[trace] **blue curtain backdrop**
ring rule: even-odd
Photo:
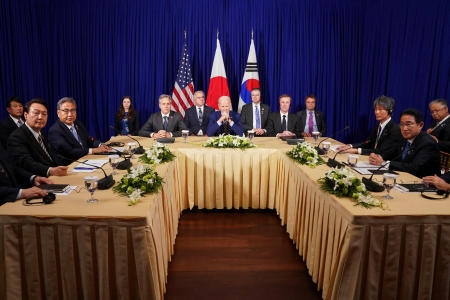
[[[408,107],[414,107],[426,114],[426,126],[430,123],[427,103],[434,98],[443,97],[449,100],[450,40],[450,5],[448,0],[356,0],[352,1],[290,0],[175,0],[169,1],[123,0],[4,0],[0,2],[0,100],[3,105],[8,97],[16,95],[28,100],[33,97],[43,97],[51,106],[48,128],[56,118],[56,101],[64,96],[73,96],[78,102],[78,118],[85,122],[92,134],[106,140],[112,133],[107,124],[113,124],[113,118],[124,95],[131,95],[144,121],[152,113],[158,110],[157,98],[160,93],[171,93],[180,59],[185,29],[192,64],[195,88],[207,91],[218,30],[233,104],[237,108],[239,90],[248,54],[252,28],[256,47],[263,101],[274,110],[278,109],[278,97],[282,92],[293,96],[293,112],[303,108],[305,95],[312,93],[318,96],[318,108],[326,114],[329,133],[348,124],[352,130],[337,137],[350,141],[364,138],[375,122],[372,106],[374,98],[382,94],[394,97],[398,103],[393,118],[398,122],[400,111]],[[6,116],[6,112],[2,109],[0,117]]]

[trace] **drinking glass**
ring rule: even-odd
[[[97,188],[98,181],[98,177],[96,176],[85,176],[84,179],[85,186],[87,190],[90,194],[90,199],[87,200],[88,203],[97,203],[98,201],[98,200],[93,198],[93,195],[95,191]]]
[[[250,140],[251,142],[253,138],[255,133],[254,130],[248,130],[248,137]]]
[[[358,155],[350,154],[347,158],[347,162],[350,166],[355,167],[357,164],[359,156]]]
[[[325,154],[327,154],[331,146],[331,143],[326,141],[325,141],[323,142],[322,143],[322,148],[325,152]]]
[[[182,130],[182,136],[184,140],[184,144],[185,143],[187,142],[187,138],[189,133],[189,130]]]
[[[383,176],[383,184],[386,189],[387,193],[387,195],[384,195],[383,198],[388,199],[393,199],[393,197],[389,194],[391,189],[395,186],[396,182],[397,175],[389,173],[384,173]]]
[[[112,175],[116,175],[119,174],[115,171],[119,163],[120,158],[119,155],[109,155],[108,158],[109,158],[109,162],[113,170],[114,171],[110,174]]]
[[[137,144],[135,142],[131,142],[127,144],[128,146],[128,150],[131,156],[131,158],[135,158],[133,156],[136,150],[137,146]]]
[[[313,131],[312,134],[313,137],[315,142],[315,145],[317,145],[317,142],[320,135],[320,132],[316,131]]]

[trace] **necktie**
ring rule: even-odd
[[[375,148],[377,148],[377,147],[381,133],[381,123],[378,128],[376,140],[374,149]]]
[[[313,117],[312,112],[309,112],[309,118],[308,122],[309,132],[311,135],[314,130]]]
[[[77,142],[81,144],[77,133],[73,125],[70,129],[73,135],[77,141]]]
[[[200,107],[198,110],[198,117],[200,125],[201,125],[203,120],[203,115],[202,110]]]
[[[283,120],[282,118],[281,128],[282,132],[286,131],[286,115],[284,115],[282,116]]]
[[[410,148],[411,144],[410,142],[407,142],[404,149],[402,153],[402,160],[404,160]]]
[[[50,161],[54,161],[53,160],[47,150],[45,146],[41,135],[39,133],[38,140],[38,141],[42,149],[45,153],[47,157],[48,157]]]
[[[20,127],[23,125],[23,122],[20,118],[17,123],[17,126]]]
[[[258,128],[261,128],[260,116],[258,106],[255,106],[255,114],[256,126],[254,127]]]
[[[225,135],[229,134],[229,125],[228,121],[224,121],[222,125],[223,127],[223,132]]]
[[[165,131],[167,131],[168,121],[168,117],[166,116],[164,116],[163,127]]]

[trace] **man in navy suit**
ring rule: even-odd
[[[76,101],[72,98],[68,97],[64,97],[57,102],[57,114],[59,119],[52,125],[49,131],[49,141],[54,150],[59,157],[63,164],[67,165],[87,154],[92,154],[110,151],[111,149],[92,137],[82,123],[76,119],[77,113]]]
[[[269,116],[267,126],[267,133],[269,136],[284,137],[295,137],[296,135],[297,122],[298,122],[297,116],[293,113],[289,112],[291,101],[291,97],[286,94],[282,94],[279,98],[280,111],[271,113]]]
[[[23,113],[23,102],[20,98],[16,97],[12,97],[7,101],[6,108],[9,115],[4,119],[0,121],[0,141],[1,145],[5,148],[7,147],[7,140],[10,134],[16,129],[24,124]]]
[[[153,113],[144,125],[139,132],[139,136],[158,138],[171,137],[181,137],[181,130],[189,130],[184,123],[181,114],[171,111],[172,100],[171,96],[165,94],[159,95],[159,102],[160,112]]]
[[[400,127],[401,133],[406,142],[402,148],[399,156],[387,162],[390,170],[397,170],[410,173],[418,177],[430,176],[431,175],[440,174],[440,152],[436,142],[427,134],[421,131],[424,124],[421,112],[415,109],[407,109],[402,112],[400,118]],[[380,166],[385,163],[381,155],[373,153],[371,153],[369,157],[369,161],[371,164]]]
[[[267,131],[267,123],[270,112],[270,106],[261,103],[261,92],[259,88],[254,88],[251,92],[252,103],[249,103],[243,106],[241,112],[241,121],[244,132],[247,133],[248,131],[253,129],[256,135],[261,136],[266,135]]]
[[[316,96],[311,94],[305,97],[305,103],[306,109],[299,112],[297,114],[299,120],[298,127],[298,132],[304,137],[311,137],[313,132],[320,132],[322,136],[326,136],[326,130],[327,132],[325,118],[322,112],[318,111],[316,108]]]
[[[52,181],[44,177],[36,176],[29,172],[21,168],[14,165],[12,157],[8,154],[4,148],[0,145],[0,205],[20,199],[27,199],[43,197],[48,194],[44,191],[37,187],[41,184],[51,184]]]
[[[229,134],[241,136],[243,135],[243,129],[240,120],[240,114],[231,111],[231,99],[227,96],[221,96],[218,100],[219,111],[214,112],[210,116],[207,132],[207,136],[217,136],[221,134]]]
[[[63,176],[67,175],[67,167],[58,165],[59,161],[54,152],[49,145],[46,137],[42,134],[41,129],[46,126],[48,115],[48,110],[46,102],[40,98],[35,98],[26,103],[24,115],[25,119],[25,124],[18,128],[9,136],[7,144],[9,153],[14,159],[16,165],[30,172],[39,176]]]
[[[434,120],[433,126],[426,131],[438,144],[439,149],[445,152],[450,153],[450,114],[449,114],[447,101],[444,99],[437,99],[432,101],[429,105],[431,115]]]
[[[194,93],[194,103],[195,105],[187,109],[185,113],[184,121],[185,125],[189,128],[189,134],[201,136],[206,134],[207,128],[209,121],[209,115],[215,111],[212,107],[205,105],[205,96],[203,91],[199,90]]]

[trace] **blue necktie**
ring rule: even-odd
[[[77,141],[78,142],[81,144],[79,138],[75,129],[73,125],[70,130]]]
[[[405,147],[402,153],[402,160],[404,160],[406,156],[408,151],[409,151],[411,145],[410,142],[407,142]]]
[[[200,107],[198,110],[198,117],[200,125],[201,125],[203,120],[203,115],[202,110]]]
[[[168,119],[167,121],[168,117],[166,116],[164,116],[163,127],[165,131],[167,131],[168,123]]]
[[[255,106],[255,114],[256,126],[254,127],[258,128],[261,128],[260,116],[258,106]]]

